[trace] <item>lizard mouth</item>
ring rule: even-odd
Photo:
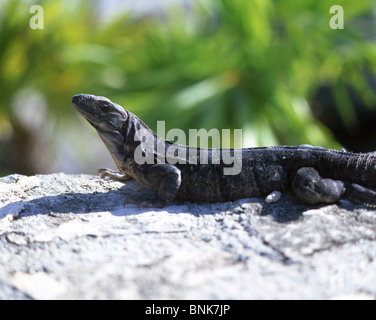
[[[83,99],[85,98],[83,97],[87,95],[80,94],[78,95],[73,96],[72,100],[72,104],[77,111],[88,121],[90,122],[90,120],[88,116],[89,114],[93,114],[93,110],[87,103],[87,99]]]

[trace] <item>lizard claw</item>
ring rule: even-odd
[[[107,178],[117,181],[124,182],[132,179],[132,177],[124,173],[117,171],[116,171],[109,169],[104,168],[100,168],[97,173],[98,176],[104,179]]]

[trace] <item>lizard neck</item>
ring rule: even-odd
[[[124,166],[124,162],[128,166],[133,165],[137,162],[135,158],[140,156],[147,158],[155,158],[157,153],[157,143],[165,143],[165,140],[160,137],[149,128],[145,123],[132,113],[128,111],[128,115],[129,115],[127,124],[123,132],[123,140],[121,144],[123,151],[120,159],[114,160],[117,164],[119,169],[122,170],[119,166]]]
[[[127,125],[124,132],[124,139],[123,143],[127,149],[127,156],[132,157],[136,149],[141,143],[149,140],[151,141],[164,140],[155,133],[140,119],[132,113],[128,111],[129,116]]]

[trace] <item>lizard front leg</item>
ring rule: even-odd
[[[165,206],[169,203],[174,200],[179,190],[181,183],[181,173],[179,169],[172,165],[168,164],[155,164],[148,167],[144,173],[142,178],[146,180],[149,184],[158,185],[158,190],[156,198],[148,201],[143,201],[137,205],[141,207],[156,207],[161,208]],[[126,201],[126,203],[134,203],[134,201]]]
[[[333,203],[339,200],[341,196],[345,193],[345,189],[344,182],[339,180],[327,179],[322,178],[317,171],[313,168],[307,167],[303,167],[298,170],[295,174],[292,181],[292,187],[298,199],[305,203],[309,204],[328,203]]]

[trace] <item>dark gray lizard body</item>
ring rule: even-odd
[[[159,137],[146,126],[139,118],[106,98],[82,94],[73,97],[72,102],[75,107],[94,127],[106,145],[122,175],[102,169],[101,175],[126,180],[133,178],[148,187],[157,191],[157,198],[151,202],[143,202],[142,206],[153,206],[162,207],[175,199],[194,201],[219,202],[251,197],[265,196],[274,191],[284,191],[292,188],[299,199],[306,203],[333,203],[343,196],[357,202],[376,206],[376,193],[372,188],[376,188],[376,157],[366,154],[344,152],[309,146],[283,146],[277,147],[236,149],[236,154],[241,166],[240,172],[236,174],[224,174],[224,169],[228,169],[232,166],[220,158],[219,164],[213,160],[215,156],[229,151],[214,149],[196,149],[181,145],[174,145],[174,152],[169,158],[175,161],[165,161],[167,151],[173,144]],[[137,150],[141,151],[142,156],[154,162],[140,164],[136,158]],[[202,162],[201,153],[207,154],[207,161]],[[145,148],[143,144],[150,141],[152,148]],[[194,156],[189,156],[192,151]]]

